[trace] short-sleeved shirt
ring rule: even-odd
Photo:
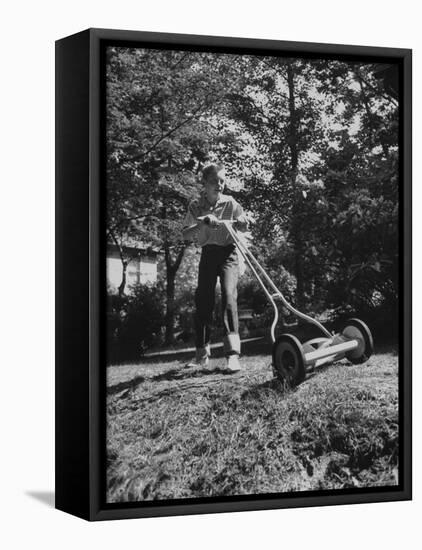
[[[184,229],[197,223],[197,217],[213,214],[217,219],[230,221],[239,220],[244,221],[244,214],[241,205],[230,195],[221,194],[215,205],[211,205],[204,192],[199,198],[192,201],[189,205],[187,213],[184,222]],[[234,242],[224,225],[220,225],[213,227],[203,224],[198,228],[197,235],[197,240],[200,247],[212,244],[221,246],[225,246]]]

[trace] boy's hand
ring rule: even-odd
[[[220,224],[220,220],[214,215],[213,214],[209,214],[209,215],[199,218],[203,223],[212,227],[215,227]]]
[[[240,216],[233,222],[233,226],[239,231],[243,232],[247,231],[247,226],[248,226],[246,218],[244,216]]]

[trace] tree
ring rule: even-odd
[[[254,66],[249,86],[233,98],[233,116],[242,122],[246,130],[254,135],[263,160],[260,172],[249,179],[247,202],[260,220],[254,231],[256,239],[261,243],[279,242],[283,252],[282,263],[296,276],[296,305],[311,308],[323,302],[338,307],[350,303],[350,283],[360,286],[360,292],[356,288],[354,304],[358,307],[357,298],[369,304],[379,293],[392,299],[397,278],[394,274],[397,263],[397,137],[397,100],[387,93],[373,66],[324,60],[261,58]]]
[[[388,66],[389,86],[385,86],[378,66],[341,61],[123,48],[109,48],[107,64],[107,225],[109,239],[120,247],[123,276],[119,291],[123,294],[125,289],[125,266],[130,261],[125,244],[131,241],[158,248],[163,254],[166,288],[166,342],[172,343],[175,328],[178,275],[183,262],[188,262],[181,272],[186,273],[192,260],[182,239],[181,226],[188,203],[199,191],[198,174],[206,161],[217,160],[225,162],[229,179],[243,178],[244,188],[237,189],[239,200],[259,222],[253,228],[257,255],[275,278],[291,292],[293,276],[296,284],[294,301],[298,307],[310,311],[326,306],[336,310],[397,302],[398,280],[397,234],[398,170],[398,104],[390,84],[394,79]]]
[[[318,97],[311,94],[312,82],[316,79],[315,68],[308,62],[297,59],[273,58],[260,58],[258,66],[254,66],[254,75],[248,88],[234,98],[233,106],[234,114],[255,137],[259,144],[258,148],[266,158],[261,170],[267,177],[261,178],[254,176],[249,180],[249,206],[259,215],[260,223],[256,236],[260,240],[283,240],[287,235],[290,246],[291,261],[285,257],[296,278],[296,302],[299,307],[303,304],[306,286],[306,277],[304,271],[304,261],[307,243],[304,231],[306,224],[304,219],[302,178],[306,165],[307,159],[313,152],[315,143],[323,138],[319,120],[321,101]]]
[[[211,122],[218,112],[223,112],[227,93],[238,84],[241,73],[238,66],[232,64],[230,56],[177,51],[109,48],[107,64],[107,215],[108,236],[123,249],[125,240],[135,239],[157,247],[163,252],[165,258],[167,303],[166,316],[166,343],[172,343],[174,336],[175,310],[175,278],[184,256],[186,245],[182,240],[181,226],[188,203],[198,192],[197,174],[211,152],[223,143],[226,148],[235,141],[231,130],[222,131]],[[122,257],[123,275],[120,293],[125,291],[125,267],[129,259]]]

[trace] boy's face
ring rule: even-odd
[[[223,176],[221,172],[209,174],[204,182],[204,186],[208,199],[212,201],[218,199],[219,194],[223,192],[224,188],[224,180]]]

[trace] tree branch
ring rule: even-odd
[[[190,54],[191,56],[191,52],[185,52],[181,57],[175,64],[170,67],[171,70],[175,69],[178,65],[184,61]]]
[[[358,75],[360,79],[365,85],[368,88],[373,92],[381,97],[382,97],[389,102],[394,104],[395,107],[398,107],[398,101],[393,97],[387,94],[382,93],[381,91],[376,88],[365,79],[359,71]]]
[[[175,262],[174,265],[174,269],[176,273],[179,268],[181,263],[187,246],[186,244],[183,244],[180,249]]]
[[[144,152],[134,156],[128,159],[128,162],[137,162],[152,152],[160,143],[173,134],[183,126],[196,118],[198,114],[207,104],[207,98],[212,94],[208,94],[203,104],[200,105],[194,112],[192,116],[188,117],[179,124],[164,134],[158,139],[154,142],[152,146]]]
[[[263,63],[269,68],[274,71],[287,81],[288,80],[288,76],[286,72],[286,75],[283,71],[279,70],[275,67],[266,61],[265,58],[260,58],[261,62]]]

